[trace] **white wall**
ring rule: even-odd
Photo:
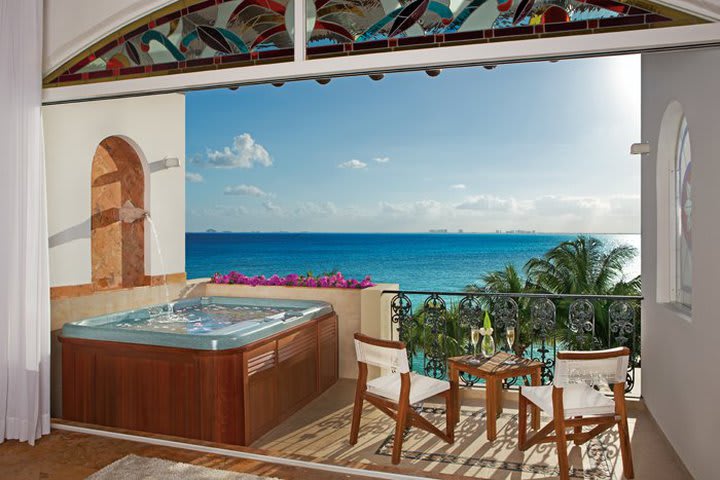
[[[50,243],[50,271],[51,286],[91,284],[91,247],[90,236],[91,196],[91,171],[93,156],[100,142],[109,136],[118,135],[130,140],[135,146],[144,165],[146,176],[146,207],[157,228],[165,265],[163,273],[156,244],[149,225],[146,224],[146,275],[185,272],[185,168],[185,98],[181,93],[155,96],[101,101],[43,107],[47,176],[48,216]],[[180,168],[158,169],[151,164],[166,157],[178,157],[181,164]]]
[[[642,373],[642,391],[648,408],[694,477],[700,480],[716,479],[717,436],[720,431],[720,383],[717,376],[720,363],[720,322],[718,294],[720,269],[720,97],[717,90],[720,83],[720,48],[697,51],[642,55],[642,139],[651,143],[653,152],[642,159],[642,275],[645,300],[643,304]],[[662,163],[664,142],[659,137],[663,116],[669,104],[674,101],[679,102],[688,121],[692,154],[693,236],[693,305],[691,318],[665,304],[659,303],[657,285],[667,289],[666,269],[657,270],[658,252],[665,256],[664,248],[669,242],[657,237],[658,214],[667,215],[667,210],[657,202],[657,169],[666,166],[657,164],[658,152]]]

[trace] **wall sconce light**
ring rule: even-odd
[[[634,155],[638,155],[647,154],[651,152],[651,145],[647,142],[643,142],[639,143],[633,143],[630,148],[630,154]]]
[[[164,163],[165,168],[175,168],[180,166],[180,162],[179,158],[175,157],[167,157],[162,160]]]

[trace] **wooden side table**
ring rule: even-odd
[[[455,425],[459,422],[460,403],[459,390],[460,375],[462,372],[484,379],[486,384],[486,407],[487,437],[489,441],[493,441],[497,436],[496,425],[497,416],[502,412],[502,381],[507,378],[530,376],[532,385],[537,386],[541,384],[541,375],[543,364],[540,362],[520,357],[503,352],[499,352],[489,359],[479,358],[480,363],[474,363],[470,362],[474,357],[470,355],[448,358],[450,382],[456,405],[452,414]],[[531,411],[531,427],[536,430],[540,428],[540,416],[538,407],[533,407]],[[508,359],[515,363],[507,363]]]

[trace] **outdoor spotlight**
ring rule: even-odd
[[[639,143],[633,143],[630,148],[630,154],[634,155],[638,155],[647,154],[651,152],[651,145],[647,142],[643,142]]]
[[[442,71],[441,69],[427,69],[429,70],[425,70],[425,72],[428,76],[432,77],[436,77],[439,76]]]
[[[384,74],[380,73],[371,73],[373,74],[369,74],[369,78],[373,80],[374,81],[379,81],[383,79],[384,78]]]
[[[165,168],[173,168],[178,167],[180,166],[180,162],[179,158],[175,157],[167,157],[162,160],[164,163]]]
[[[273,81],[272,86],[279,88],[283,86],[284,86],[285,82],[274,82]]]
[[[323,77],[325,78],[319,78],[315,81],[321,85],[326,85],[331,82],[331,78]]]
[[[491,64],[487,64],[489,65],[483,65],[483,68],[487,70],[492,70],[498,67],[496,66],[498,65]]]

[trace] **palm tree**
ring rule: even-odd
[[[597,238],[582,235],[570,241],[565,241],[554,247],[541,257],[527,261],[522,274],[513,264],[507,264],[503,269],[487,273],[481,277],[482,286],[475,284],[468,285],[464,290],[470,294],[496,293],[542,293],[568,295],[595,295],[634,296],[640,294],[641,286],[640,276],[626,280],[622,268],[638,254],[633,246],[623,245],[609,249]],[[405,337],[409,351],[413,357],[438,347],[449,356],[458,355],[469,350],[469,326],[462,321],[458,303],[452,303],[441,311],[423,306],[416,309]],[[518,308],[518,323],[517,338],[514,349],[521,356],[527,347],[540,341],[530,319],[530,308],[533,301],[526,297],[515,298]],[[557,315],[557,325],[555,331],[550,333],[565,347],[576,349],[588,348],[592,346],[581,343],[571,331],[567,321],[571,300],[556,301]],[[608,309],[610,302],[596,299],[593,303],[595,308],[595,338],[599,341],[591,347],[604,347],[609,345],[609,328]],[[494,299],[490,296],[482,296],[482,309],[492,311]],[[440,331],[433,332],[428,319],[433,316],[439,319]],[[496,332],[497,340],[503,338],[504,332]]]
[[[608,250],[600,239],[582,235],[570,241],[566,241],[551,249],[542,257],[529,260],[524,268],[529,283],[535,291],[557,294],[594,295],[640,295],[641,280],[639,276],[626,281],[623,272],[623,267],[637,255],[637,248],[627,245],[616,246]],[[595,337],[602,347],[609,344],[609,324],[608,313],[609,301],[595,301]],[[571,334],[567,321],[570,301],[558,302],[558,321],[560,328],[561,339],[572,348],[581,348],[589,346],[577,344],[577,338]]]
[[[620,245],[608,250],[600,239],[581,235],[573,240],[563,242],[550,250],[542,257],[529,259],[524,268],[529,281],[546,293],[598,295],[609,295],[623,279],[623,267],[637,255],[637,249],[629,245]],[[637,278],[628,283],[640,280]]]
[[[504,269],[487,273],[483,275],[481,279],[484,286],[480,287],[474,284],[468,285],[465,290],[470,293],[477,292],[487,291],[503,293],[514,293],[527,291],[530,287],[527,282],[513,264],[507,264]]]

